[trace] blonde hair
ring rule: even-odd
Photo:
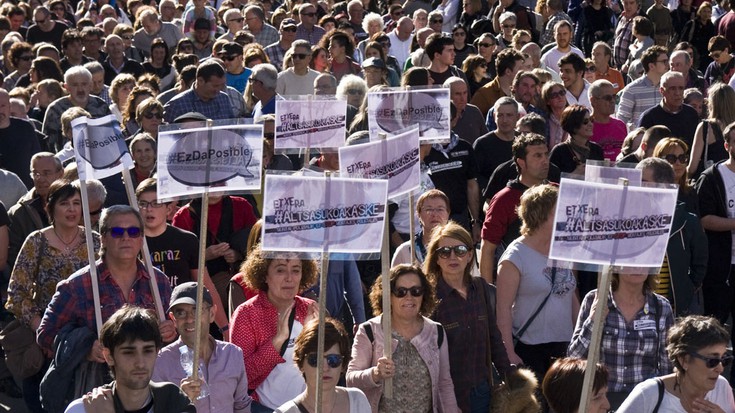
[[[546,184],[533,187],[524,192],[520,200],[520,204],[517,208],[517,213],[522,222],[520,233],[524,236],[533,235],[549,217],[549,213],[554,211],[558,196],[558,187]]]

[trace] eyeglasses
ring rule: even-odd
[[[483,62],[478,65],[478,66],[482,68],[487,68],[488,64],[487,66],[487,63]]]
[[[448,209],[444,208],[422,208],[422,210],[421,211],[427,214],[439,214],[446,213]]]
[[[566,91],[564,90],[560,90],[558,91],[549,93],[549,100],[566,96]]]
[[[408,288],[404,287],[399,287],[392,290],[392,294],[398,298],[402,298],[406,297],[410,293],[414,297],[422,297],[424,293],[424,288],[420,286],[416,286]]]
[[[363,91],[360,89],[347,89],[346,92],[347,94],[352,95],[359,95],[363,94]]]
[[[45,178],[49,178],[56,174],[56,172],[48,171],[41,172],[31,171],[30,175],[32,179],[37,179],[41,177]]]
[[[127,228],[117,227],[113,227],[109,229],[109,233],[112,238],[118,239],[122,238],[126,232],[130,238],[137,238],[141,236],[141,228],[133,226]]]
[[[517,26],[515,25],[508,25],[504,24],[500,26],[505,29],[515,28]]]
[[[443,24],[443,20],[432,19],[431,18],[430,23],[435,24]]]
[[[155,201],[148,202],[146,201],[138,201],[138,205],[139,209],[157,209],[162,207],[166,205],[167,203]]]
[[[583,119],[582,123],[583,125],[587,125],[591,122],[591,118],[587,117]]]
[[[30,55],[25,55],[27,56],[22,56],[18,59],[20,60],[23,61],[30,61],[34,59],[34,56]]]
[[[495,46],[495,44],[487,43],[479,43],[479,46],[482,47],[487,48]]]
[[[175,308],[172,312],[175,318],[180,319],[186,319],[189,317],[195,318],[196,317],[196,313],[198,310],[198,308],[195,308],[191,311],[186,310],[179,308]],[[209,310],[210,306],[208,306],[203,309],[205,311]]]
[[[596,67],[594,66],[590,66],[586,68],[586,71],[589,72],[594,72],[596,71]]]
[[[240,17],[240,18],[231,19],[227,22],[234,22],[243,23],[245,19],[244,17]]]
[[[133,38],[133,36],[131,35],[121,35],[123,36],[119,36],[124,40],[132,40]]]
[[[285,27],[281,29],[284,32],[294,32],[294,34],[297,30],[297,28],[293,26],[288,26],[290,27]]]
[[[704,361],[706,366],[711,369],[717,367],[718,364],[722,364],[723,367],[727,367],[731,364],[733,360],[733,356],[729,355],[724,356],[721,358],[717,358],[707,357],[694,352],[689,354],[693,357],[700,359]]]
[[[47,22],[48,20],[49,19],[45,19],[41,20],[35,20],[35,24],[40,25],[41,25]]]
[[[453,250],[455,255],[459,258],[461,258],[467,255],[470,249],[465,245],[459,245],[452,247],[442,247],[437,249],[437,253],[439,257],[445,259],[449,258]]]
[[[455,32],[454,31],[453,36],[459,37],[463,37],[467,35],[465,34],[467,33],[461,32],[457,31],[459,32]]]
[[[302,13],[304,12],[300,13],[300,15],[309,17],[313,17],[316,16],[317,13],[316,12]]]
[[[337,368],[341,366],[343,362],[344,357],[338,354],[325,354],[324,357],[327,361],[327,365],[331,368]],[[307,355],[306,361],[310,366],[315,368],[317,367],[318,357],[317,353],[312,353]]]
[[[664,159],[669,163],[673,165],[674,164],[678,161],[682,164],[688,164],[689,158],[690,157],[686,154],[677,155],[671,154],[669,154],[661,157]]]
[[[305,59],[311,55],[307,54],[299,53],[296,53],[292,54],[292,56],[294,59],[298,59],[302,60]]]
[[[161,113],[157,112],[151,112],[144,114],[144,118],[150,120],[155,118],[160,120],[163,119],[163,115]]]
[[[232,55],[220,54],[219,57],[221,59],[224,61],[233,61],[233,60],[242,55]]]

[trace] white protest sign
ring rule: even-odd
[[[129,169],[134,166],[118,121],[114,115],[109,115],[101,118],[91,119],[84,117],[76,118],[71,123],[75,154],[79,176],[81,180],[100,179],[116,174],[124,168]]]
[[[641,186],[642,180],[642,171],[635,168],[611,167],[609,166],[595,165],[588,163],[585,166],[585,181],[592,182],[603,182],[611,180],[616,180],[620,178],[624,178],[628,180],[630,185]]]
[[[563,260],[581,263],[643,267],[660,267],[664,257],[677,199],[677,189],[625,186],[618,184],[595,183],[562,178],[555,215],[552,242],[549,255],[550,259]]]
[[[371,140],[376,140],[379,133],[390,133],[402,130],[412,126],[418,124],[421,142],[433,142],[448,141],[450,137],[450,93],[448,88],[428,88],[424,89],[405,90],[395,89],[385,91],[368,93],[368,109],[369,131]]]
[[[339,148],[339,162],[341,176],[347,176],[355,178],[378,179],[387,179],[389,183],[388,190],[388,197],[393,198],[409,192],[420,185],[419,135],[417,127],[388,139],[383,139],[363,144]]]
[[[276,116],[274,142],[274,149],[327,148],[335,148],[343,146],[345,141],[347,104],[346,100],[331,99],[318,96],[299,100],[276,99],[275,117]]]
[[[212,193],[260,191],[262,167],[262,125],[216,125],[209,128],[203,127],[188,128],[187,124],[176,124],[160,129],[158,138],[157,173],[159,182],[157,196],[162,201],[204,193],[205,187]]]
[[[381,251],[387,208],[387,198],[388,184],[387,180],[300,176],[266,175],[263,206],[263,214],[262,247],[264,251],[308,252],[322,252],[326,249],[329,253],[372,253]]]

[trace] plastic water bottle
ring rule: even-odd
[[[184,346],[179,347],[180,355],[180,364],[189,378],[193,375],[193,350],[188,347],[189,346],[184,345]],[[200,394],[197,400],[200,400],[209,396],[210,393],[208,385],[205,380],[201,365],[201,362],[199,365],[198,377],[202,383],[200,389]]]

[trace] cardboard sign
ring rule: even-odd
[[[84,117],[76,118],[71,122],[74,151],[80,180],[101,179],[116,174],[124,168],[129,169],[134,166],[118,121],[114,115],[109,115],[101,118],[91,119]]]
[[[337,148],[344,145],[347,125],[346,120],[347,102],[343,100],[329,99],[318,96],[313,98],[298,100],[276,100],[275,143],[275,149],[326,148]]]
[[[420,139],[423,143],[448,141],[450,137],[451,122],[450,107],[450,92],[448,88],[430,88],[426,89],[405,90],[397,89],[386,91],[368,93],[368,111],[369,129],[371,140],[376,140],[379,133],[390,133],[402,130],[415,125],[419,126]]]

